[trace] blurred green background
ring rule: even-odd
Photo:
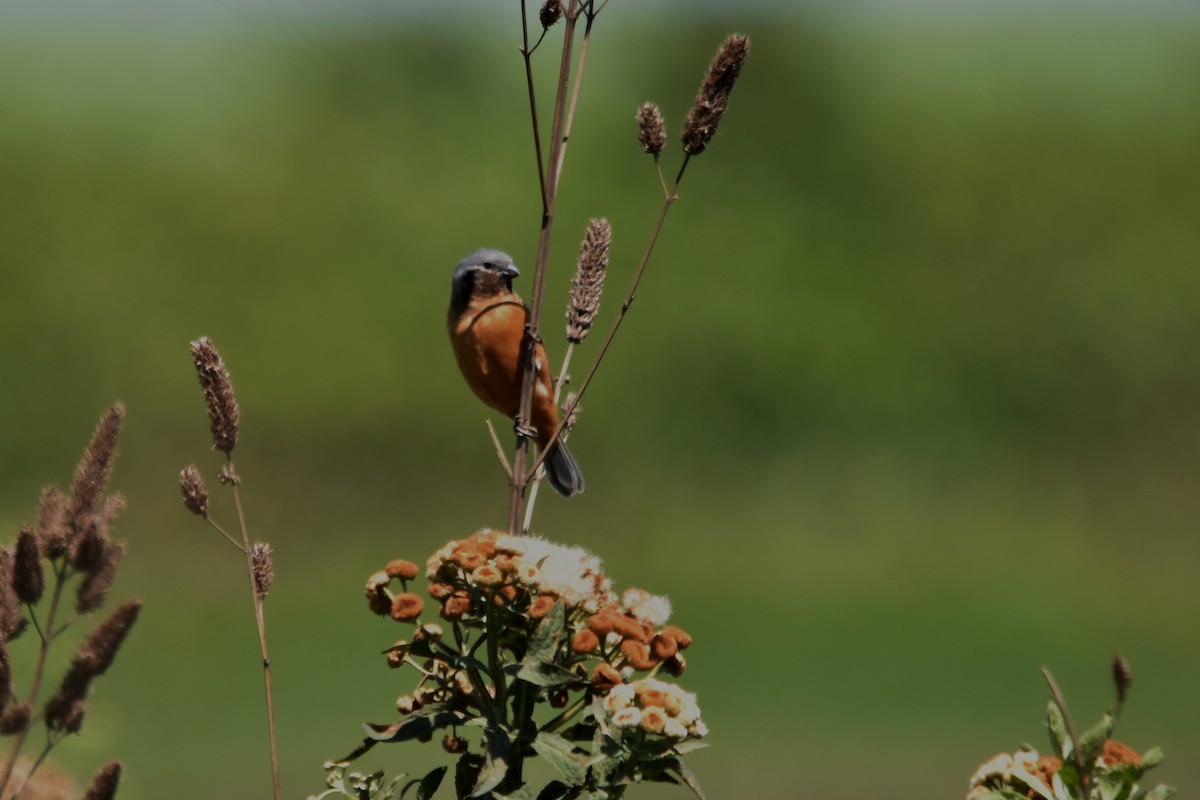
[[[616,228],[603,326],[617,309],[660,202],[656,177],[633,137],[633,110],[647,98],[660,102],[675,133],[716,44],[732,29],[752,35],[753,51],[715,145],[692,165],[631,315],[588,397],[572,445],[588,477],[588,493],[569,502],[543,495],[535,530],[597,551],[618,583],[667,593],[696,641],[683,682],[698,694],[716,746],[690,759],[711,797],[960,797],[978,762],[1027,740],[1044,748],[1042,664],[1053,667],[1080,721],[1109,704],[1108,659],[1119,649],[1133,662],[1136,683],[1118,738],[1168,753],[1158,777],[1187,789],[1200,779],[1198,589],[1200,493],[1200,16],[1177,4],[866,4],[711,7],[673,0],[656,5],[613,3],[599,21],[563,183],[545,317],[552,359],[561,358],[560,310],[586,218],[605,214]],[[443,4],[427,14],[375,7],[373,13],[186,13],[178,9],[10,13],[0,37],[0,524],[10,537],[33,513],[43,483],[65,482],[98,416],[117,397],[129,408],[114,485],[130,500],[118,529],[130,549],[113,596],[145,598],[143,618],[95,696],[84,735],[59,749],[81,782],[113,754],[127,764],[121,797],[262,798],[269,792],[258,655],[242,566],[215,534],[181,508],[176,478],[189,461],[216,472],[187,344],[211,335],[231,368],[243,413],[238,457],[253,534],[276,547],[276,583],[267,606],[288,797],[319,790],[322,761],[350,750],[364,720],[389,721],[410,677],[388,671],[378,654],[401,630],[367,613],[362,580],[391,557],[422,559],[444,541],[505,520],[506,491],[483,426],[486,412],[459,380],[443,330],[451,267],[476,246],[500,246],[531,267],[539,216],[515,9]],[[430,764],[437,745],[379,748],[367,764],[414,771]],[[685,789],[650,788],[632,797],[684,797]],[[577,355],[577,375],[597,349],[592,340]],[[232,524],[228,498],[218,497],[214,514]],[[555,62],[553,34],[539,67]]]

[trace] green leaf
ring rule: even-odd
[[[479,771],[477,780],[471,792],[471,797],[478,797],[495,789],[505,778],[509,770],[511,754],[511,744],[505,732],[495,727],[490,727],[485,730],[484,739],[484,763]]]
[[[493,792],[491,796],[497,800],[534,800],[531,790],[526,785],[522,785],[510,793],[506,794],[498,792]]]
[[[572,744],[565,739],[553,733],[539,732],[531,744],[534,750],[553,767],[558,774],[572,786],[582,786],[586,780],[586,769],[574,752]]]
[[[1100,794],[1101,800],[1126,800],[1132,790],[1133,781],[1124,769],[1116,769],[1105,771],[1096,775],[1094,785]]]
[[[1160,784],[1146,794],[1145,800],[1165,800],[1177,793],[1175,788]]]
[[[445,765],[433,770],[427,774],[420,780],[415,797],[418,800],[430,800],[436,792],[440,786],[448,769]],[[403,800],[403,793],[400,798]]]
[[[1100,720],[1080,736],[1079,750],[1085,769],[1091,770],[1097,757],[1102,753],[1105,742],[1109,739],[1116,723],[1115,714],[1110,710],[1103,715]]]
[[[977,800],[1028,800],[1023,794],[1007,789],[991,790],[987,793],[979,796]]]
[[[517,678],[538,686],[548,687],[582,683],[581,679],[574,673],[548,661],[531,661],[527,656],[517,667],[515,674]]]
[[[1061,758],[1066,759],[1070,753],[1073,744],[1067,731],[1063,714],[1057,702],[1052,698],[1048,703],[1046,715],[1046,722],[1052,748]]]
[[[683,755],[710,747],[710,743],[697,739],[686,739],[675,744],[673,748],[674,752],[679,755]]]
[[[706,800],[706,797],[696,777],[682,759],[678,759],[676,767],[682,781],[692,790],[699,800]]]
[[[1142,757],[1142,765],[1144,771],[1158,766],[1164,761],[1164,754],[1161,748],[1156,746],[1147,751]]]
[[[364,726],[370,739],[379,742],[401,742],[432,734],[437,729],[461,724],[465,717],[461,712],[453,711],[442,705],[435,705],[414,712],[398,722],[390,725],[381,725],[368,723]]]
[[[565,626],[565,608],[563,602],[559,599],[549,613],[541,620],[530,639],[528,648],[525,656],[525,660],[552,662]]]
[[[577,797],[579,792],[579,788],[574,788],[560,781],[555,780],[550,782],[541,790],[537,796],[537,800],[568,800],[573,797]]]
[[[479,773],[485,762],[484,758],[480,755],[471,753],[464,753],[455,765],[455,795],[458,800],[464,800],[470,797],[471,791],[477,782]]]

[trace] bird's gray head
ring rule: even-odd
[[[460,261],[454,271],[452,283],[452,296],[456,299],[464,299],[477,289],[489,290],[488,294],[503,290],[512,291],[512,279],[520,274],[509,255],[499,250],[486,248],[475,251]]]

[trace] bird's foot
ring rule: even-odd
[[[523,426],[519,423],[514,421],[513,430],[519,436],[525,438],[535,438],[537,435],[537,431],[531,427]]]

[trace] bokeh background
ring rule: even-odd
[[[1133,662],[1136,683],[1118,738],[1168,753],[1158,776],[1187,790],[1200,780],[1200,646],[1196,568],[1200,561],[1200,16],[1192,3],[665,3],[612,3],[599,22],[563,184],[546,313],[551,358],[560,358],[559,313],[586,218],[605,214],[616,231],[603,326],[616,310],[661,198],[655,175],[633,138],[633,110],[647,98],[661,103],[675,133],[716,44],[733,29],[752,35],[753,52],[715,145],[692,165],[635,306],[589,396],[573,442],[590,488],[571,502],[543,495],[536,531],[595,549],[618,582],[669,594],[679,623],[697,636],[684,682],[699,694],[715,747],[690,758],[711,797],[956,798],[981,760],[1026,740],[1044,747],[1042,664],[1053,667],[1080,721],[1109,705],[1108,660],[1119,649]],[[209,334],[230,364],[243,412],[238,458],[253,534],[276,546],[276,584],[267,605],[288,797],[319,791],[322,761],[350,750],[364,720],[389,720],[410,679],[388,671],[377,653],[401,632],[365,609],[362,580],[391,557],[422,559],[444,541],[504,521],[507,497],[477,403],[458,378],[442,327],[451,267],[472,248],[496,245],[531,266],[539,217],[515,3],[36,4],[17,1],[0,10],[0,526],[13,537],[47,481],[65,482],[100,412],[119,397],[129,412],[114,484],[130,501],[118,528],[130,549],[113,596],[142,596],[144,616],[95,697],[84,735],[58,751],[81,782],[113,754],[127,764],[121,797],[263,798],[269,791],[257,650],[242,566],[215,534],[181,508],[176,475],[190,461],[216,472],[187,341]],[[415,772],[434,760],[434,746],[379,747],[366,765]],[[637,798],[684,797],[670,787],[635,792]],[[218,498],[215,515],[232,523],[230,503]]]

